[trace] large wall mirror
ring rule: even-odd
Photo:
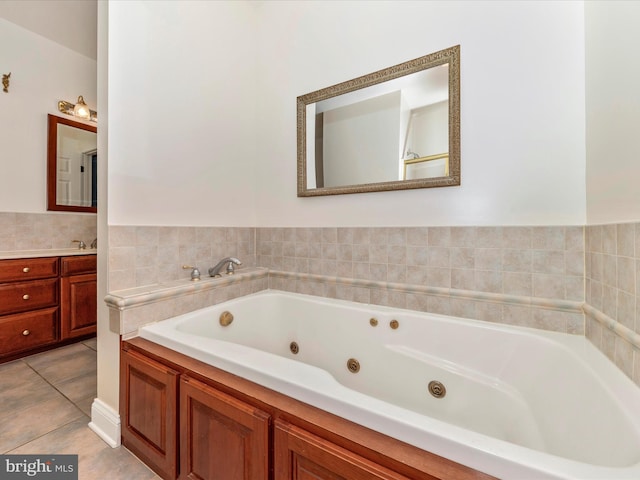
[[[455,46],[428,55],[301,96],[297,98],[297,162],[298,196],[313,196],[460,185],[460,46]]]
[[[97,127],[69,119],[48,115],[47,190],[48,210],[53,211],[97,212]]]

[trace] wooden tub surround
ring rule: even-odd
[[[364,480],[489,479],[493,477],[389,437],[214,367],[141,338],[122,341],[120,402],[122,425],[122,443],[164,479],[255,480],[340,480]]]

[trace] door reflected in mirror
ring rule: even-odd
[[[47,186],[48,210],[56,211],[97,212],[97,131],[96,127],[65,118],[48,115],[48,175]]]
[[[321,90],[298,97],[298,196],[310,196],[460,185],[459,80],[459,45]]]

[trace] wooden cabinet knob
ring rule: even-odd
[[[27,329],[25,329],[22,333],[23,336],[28,336],[30,333],[31,332]]]
[[[30,268],[29,267],[25,267],[21,270],[25,273],[29,273],[30,272]]]
[[[30,299],[30,295],[29,294],[25,294],[22,296],[23,300],[28,300]]]

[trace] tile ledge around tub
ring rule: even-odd
[[[103,298],[108,307],[122,311],[130,308],[149,304],[185,295],[204,291],[225,286],[244,281],[257,279],[268,275],[268,269],[256,267],[239,270],[233,275],[213,278],[207,276],[196,282],[185,279],[159,284],[155,284],[110,292]]]
[[[0,251],[0,260],[9,259],[34,258],[38,258],[62,256],[73,256],[97,254],[97,249],[61,248],[56,249],[47,249]]]
[[[360,287],[393,290],[405,293],[419,293],[447,297],[498,303],[503,303],[522,306],[528,306],[573,313],[583,313],[584,302],[558,299],[501,294],[487,292],[428,286],[415,284],[395,283],[389,282],[326,276],[314,274],[309,274],[270,270],[268,275],[279,278],[311,280]]]
[[[618,322],[599,310],[586,303],[583,307],[585,314],[594,319],[613,332],[628,342],[637,349],[640,349],[640,335],[627,327]]]

